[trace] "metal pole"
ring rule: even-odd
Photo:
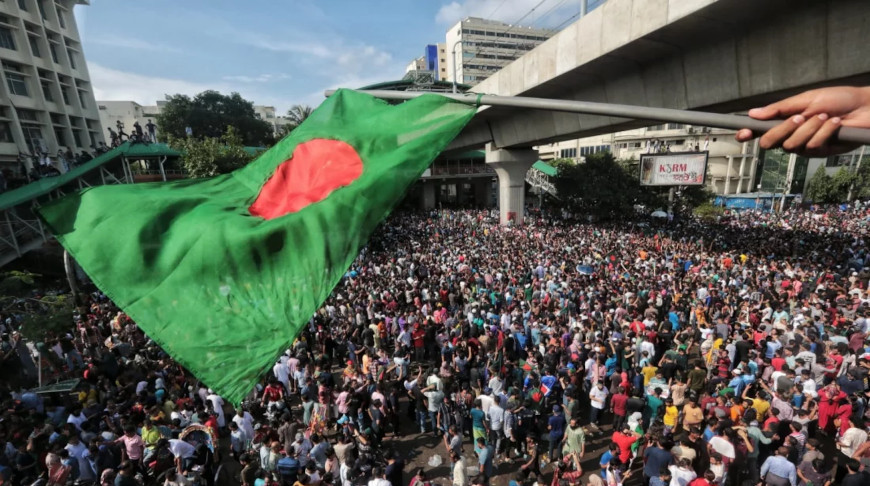
[[[757,133],[765,132],[781,122],[773,120],[769,121],[752,119],[746,116],[628,105],[541,98],[500,96],[471,93],[459,94],[439,93],[438,95],[457,101],[473,104],[497,106],[600,115],[642,120],[681,123],[719,128],[738,129],[747,128]],[[837,141],[870,145],[870,129],[843,127],[838,130]],[[409,100],[432,93],[380,90],[363,91],[377,98],[388,100]],[[337,90],[327,90],[325,96],[331,96]]]
[[[865,150],[865,146],[862,145],[860,151],[853,175],[853,176],[857,176],[860,169],[862,158],[863,160]],[[850,184],[847,196],[847,202],[851,202],[853,196],[853,192],[855,184],[853,178],[853,182]]]
[[[68,251],[64,250],[63,257],[65,271],[68,282],[75,305],[79,305],[80,302],[76,279],[74,263]]]

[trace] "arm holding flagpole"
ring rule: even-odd
[[[763,133],[762,146],[767,144],[769,148],[782,147],[788,150],[806,153],[807,143],[812,140],[811,151],[818,156],[850,150],[858,145],[870,144],[870,88],[836,87],[809,91],[766,107],[750,111],[750,116],[606,103],[514,96],[502,96],[472,93],[460,94],[438,93],[442,97],[471,104],[520,108],[599,115],[644,120],[679,123],[740,130],[737,137],[738,141],[747,141]],[[430,93],[383,90],[364,90],[367,94],[385,100],[410,100]],[[800,115],[799,124],[795,118],[784,121],[778,120],[780,116]],[[816,118],[798,133],[795,127],[805,125],[807,116]],[[327,90],[324,95],[331,96],[337,90]]]

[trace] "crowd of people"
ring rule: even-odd
[[[269,377],[235,408],[175,363],[98,290],[78,309],[68,331],[27,342],[14,307],[31,305],[24,297],[0,315],[0,386],[9,392],[0,415],[0,484],[190,485],[389,486],[552,484],[686,486],[820,486],[869,484],[870,309],[870,208],[857,204],[825,210],[792,209],[779,214],[752,211],[730,214],[713,224],[693,221],[584,223],[563,212],[530,214],[523,227],[502,227],[491,211],[467,211],[396,214],[381,226],[338,286],[274,366]],[[849,148],[833,139],[840,126],[869,127],[870,88],[839,87],[811,91],[748,113],[757,119],[787,119],[761,136],[762,148],[782,147],[809,155],[823,155]],[[34,375],[80,380],[33,390]],[[745,141],[760,134],[741,129],[737,138]]]
[[[868,276],[870,209],[856,204],[845,210],[734,213],[709,226],[696,222],[586,224],[562,212],[530,214],[524,227],[502,227],[489,210],[397,214],[387,221],[263,383],[236,410],[172,361],[103,295],[95,291],[67,333],[26,346],[15,329],[15,315],[4,316],[3,367],[32,377],[36,370],[29,357],[39,355],[48,375],[79,377],[83,382],[71,397],[54,397],[15,390],[0,420],[0,477],[11,484],[24,484],[42,475],[50,485],[75,481],[122,485],[157,479],[170,486],[186,484],[193,469],[204,484],[214,484],[218,464],[237,463],[241,471],[227,480],[244,484],[422,486],[437,481],[458,486],[539,482],[613,486],[628,483],[679,486],[764,484],[869,484],[863,469],[870,459],[865,422],[870,364]],[[213,450],[183,438],[185,429],[198,425],[214,432]],[[406,472],[414,456],[429,463]]]

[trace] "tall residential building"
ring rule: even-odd
[[[503,67],[539,45],[557,32],[555,30],[526,27],[473,17],[468,17],[450,28],[446,34],[446,48],[445,52],[447,61],[446,80],[453,80],[455,61],[456,65],[455,73],[457,82],[471,85],[475,85]]]
[[[447,67],[446,60],[446,43],[439,43],[437,44],[430,44],[425,47],[424,51],[424,55],[414,59],[405,67],[405,75],[416,72],[431,72],[434,80],[446,80]]]
[[[10,171],[12,176],[20,175],[19,154],[56,154],[59,150],[68,148],[77,153],[87,150],[105,140],[73,11],[75,5],[88,5],[87,0],[1,0],[0,5],[0,132],[0,168]],[[23,157],[25,165],[32,164],[31,158]],[[65,170],[57,164],[58,170]]]

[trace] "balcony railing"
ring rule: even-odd
[[[495,171],[490,166],[478,164],[459,164],[461,165],[432,166],[428,177],[445,176],[481,175],[491,174],[495,176]]]

